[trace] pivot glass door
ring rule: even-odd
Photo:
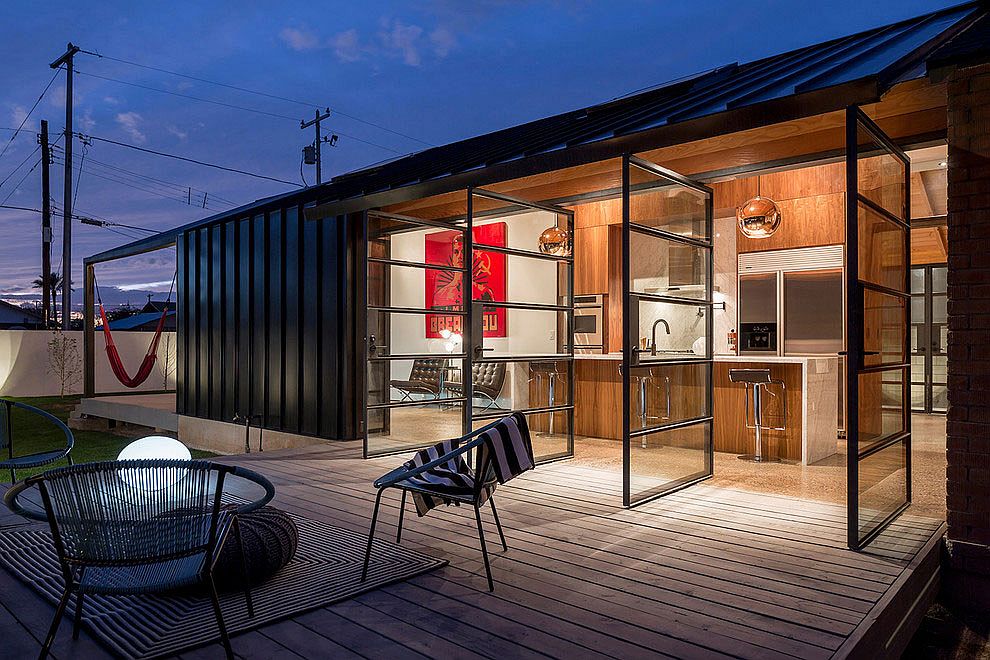
[[[472,372],[466,391],[467,411],[475,429],[513,411],[525,412],[531,432],[535,457],[539,462],[573,456],[574,378],[574,355],[573,258],[570,238],[573,234],[573,212],[564,208],[522,200],[486,190],[469,190],[468,221],[470,241],[467,253],[473,254],[471,309],[464,345],[468,346]]]
[[[471,280],[469,265],[470,244],[466,219],[445,222],[370,211],[365,218],[365,240],[361,242],[367,276],[365,293],[366,323],[364,330],[366,358],[365,384],[366,400],[363,432],[365,457],[411,451],[462,435],[469,426],[469,412],[463,387],[459,387],[459,373],[470,373],[470,361],[462,338],[468,323],[469,310],[465,303],[462,284]]]
[[[909,218],[909,162],[907,156],[859,108],[851,107],[847,112],[847,196],[846,268],[848,287],[846,317],[847,355],[847,467],[848,545],[855,550],[867,545],[910,504],[911,496],[910,363],[908,353],[910,330],[908,306],[910,300],[909,269],[910,241]]]
[[[626,507],[663,495],[711,476],[713,463],[712,415],[713,340],[712,189],[639,158],[629,155],[623,162],[622,277],[623,338],[622,382],[623,402],[623,502]]]

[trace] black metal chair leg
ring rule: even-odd
[[[38,657],[42,659],[46,658],[53,643],[59,626],[71,594],[70,587],[67,586],[59,602],[47,636]]]
[[[213,607],[220,633],[221,642],[225,650],[226,656],[229,660],[233,660],[234,656],[222,614],[218,596],[212,574],[208,574],[207,581]]]
[[[402,492],[398,522],[398,526],[396,534],[396,543],[400,543],[403,524],[405,506],[406,502],[407,491],[403,489]]]
[[[489,501],[493,514],[497,529],[504,551],[508,550],[506,541],[500,521],[494,502],[493,497],[489,496]]]
[[[243,542],[239,519],[235,516],[232,523],[235,535],[235,539],[240,551],[241,566],[244,583],[244,593],[249,617],[254,618],[253,600],[251,592],[250,575],[248,568],[248,559]]]
[[[361,581],[366,581],[374,536],[380,504],[384,489],[379,489],[378,493],[376,497],[374,510],[369,533],[368,542],[363,567]]]
[[[490,592],[494,592],[494,586],[488,554],[484,534],[480,511],[480,507],[475,505],[474,509],[475,509],[476,518],[483,557]]]
[[[72,640],[78,640],[82,614],[84,596],[82,592],[78,592],[76,595],[76,601],[73,625]]]

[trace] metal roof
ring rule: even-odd
[[[927,58],[937,49],[949,46],[955,36],[987,15],[983,3],[975,1],[744,64],[733,63],[633,95],[426,150],[378,165],[343,174],[319,186],[264,199],[164,233],[173,237],[189,229],[229,217],[240,216],[278,200],[294,197],[301,203],[316,201],[326,204],[483,170],[536,156],[551,156],[575,147],[594,144],[762,104],[778,102],[814,92],[823,93],[859,81],[870,81],[870,93],[882,94],[894,84],[925,75]],[[115,257],[130,248],[151,245],[156,237],[152,237],[90,258],[93,262]],[[846,104],[870,102],[861,98],[839,99]]]

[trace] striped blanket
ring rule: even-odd
[[[481,446],[477,467],[484,472],[480,488],[477,483],[477,476],[464,459],[463,453],[423,473],[408,478],[396,485],[410,487],[419,516],[423,516],[437,506],[467,500],[483,504],[495,489],[496,484],[503,484],[519,474],[535,467],[531,440],[525,416],[517,412],[504,418],[497,424],[480,436],[484,441]],[[409,470],[424,465],[454,451],[463,439],[450,439],[419,451],[405,465]]]

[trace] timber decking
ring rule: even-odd
[[[845,550],[844,507],[774,495],[756,494],[701,484],[631,510],[621,509],[618,475],[568,462],[544,465],[500,489],[496,495],[509,546],[507,554],[499,551],[489,510],[485,515],[496,583],[495,594],[488,593],[471,510],[451,506],[419,519],[408,509],[402,543],[451,561],[446,568],[232,638],[236,654],[245,658],[465,657],[782,658],[880,657],[896,651],[901,641],[884,650],[888,637],[909,637],[937,582],[938,541],[944,528],[940,521],[904,515],[863,554]],[[372,480],[402,460],[396,457],[363,461],[356,443],[337,444],[229,457],[228,462],[247,465],[271,477],[278,491],[274,505],[297,514],[366,533],[373,502]],[[0,625],[6,657],[35,655],[54,609],[10,575],[0,569]],[[85,633],[75,643],[65,622],[52,652],[57,658],[107,656]],[[394,535],[398,503],[397,493],[384,497],[378,537]],[[185,653],[183,658],[221,657],[219,645]],[[4,510],[0,525],[20,522]],[[905,610],[914,613],[902,624]]]

